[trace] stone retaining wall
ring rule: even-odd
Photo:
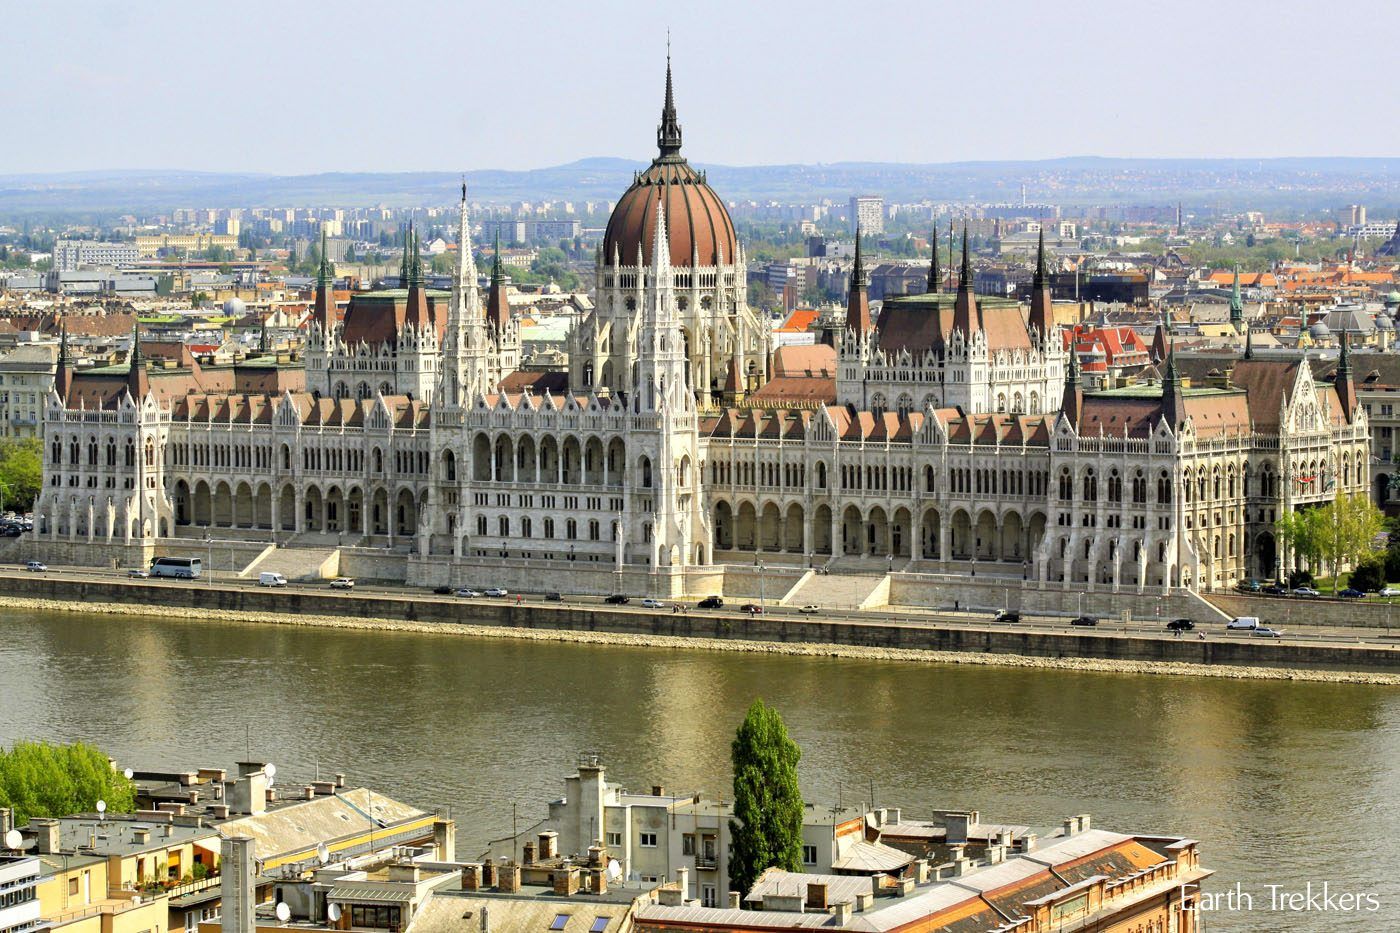
[[[139,615],[142,604],[267,616],[356,618],[375,628],[374,620],[465,624],[509,631],[566,633],[605,633],[638,637],[643,643],[668,638],[771,643],[775,645],[846,646],[884,650],[904,650],[1112,662],[1347,671],[1400,672],[1400,648],[1365,646],[1331,646],[1252,640],[1146,638],[1112,633],[1108,626],[1093,632],[1039,632],[1005,626],[992,629],[939,628],[923,625],[768,617],[750,618],[727,613],[643,613],[573,605],[518,605],[508,600],[461,600],[364,594],[316,593],[246,587],[208,587],[200,583],[119,581],[89,582],[37,576],[21,578],[0,577],[0,593],[66,602],[81,610],[83,604],[119,603]]]

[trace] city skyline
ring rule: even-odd
[[[640,16],[626,4],[550,10],[554,29],[541,32],[536,11],[518,9],[389,11],[362,2],[297,9],[254,1],[230,13],[157,2],[136,10],[83,2],[62,21],[35,9],[11,13],[12,30],[55,55],[0,62],[23,143],[0,159],[0,174],[146,169],[287,174],[545,167],[587,158],[640,156],[654,132],[669,26],[676,73],[677,103],[691,159],[735,165],[853,162],[931,163],[1096,156],[1132,158],[1268,158],[1292,156],[1385,156],[1397,150],[1400,132],[1382,120],[1388,58],[1363,52],[1314,77],[1296,67],[1286,94],[1268,92],[1281,70],[1269,64],[1316,61],[1316,49],[1354,45],[1355,22],[1381,36],[1400,23],[1400,14],[1381,4],[1363,4],[1348,19],[1301,20],[1255,3],[1226,8],[1184,3],[1169,21],[1146,9],[1096,4],[1072,18],[1017,2],[976,9],[929,5],[912,18],[905,7],[880,3],[863,8],[864,39],[849,42],[849,11],[826,3],[754,7],[712,3],[699,18],[687,10]],[[1308,112],[1329,116],[1326,138],[1305,140],[1278,130]],[[884,39],[911,34],[896,24],[914,19],[928,42]]]

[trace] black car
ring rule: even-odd
[[[616,605],[623,605],[629,603],[631,599],[627,596],[622,594],[613,594],[608,596],[604,600],[605,604]]]
[[[697,604],[699,609],[719,609],[724,606],[724,602],[722,598],[716,595],[712,595],[704,598]]]
[[[740,607],[740,611],[746,613],[753,615],[763,614],[764,610],[763,608],[756,604],[745,604]]]
[[[432,592],[436,595],[453,595],[454,589],[449,586],[440,586],[433,588]]]
[[[562,594],[557,592],[549,592],[544,595],[545,601],[562,602],[563,600]]]
[[[1021,614],[1019,610],[1010,610],[1004,609],[996,612],[993,617],[993,622],[1018,623],[1021,621]]]
[[[1082,615],[1071,620],[1071,625],[1078,626],[1097,626],[1099,621],[1097,617],[1086,615]]]
[[[1263,586],[1262,591],[1265,595],[1284,596],[1288,595],[1288,589],[1282,585],[1277,583],[1274,583]]]
[[[1343,598],[1353,599],[1364,598],[1367,594],[1363,591],[1353,587],[1349,587],[1340,591],[1339,595]]]
[[[1195,627],[1194,621],[1188,618],[1177,618],[1168,622],[1166,626],[1167,630],[1175,632],[1193,631]]]

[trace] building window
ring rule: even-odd
[[[702,894],[702,906],[712,908],[717,906],[717,891],[716,886],[707,884],[702,886],[701,892]]]
[[[682,836],[682,854],[686,856],[692,856],[696,854],[695,838],[694,834],[687,833]]]
[[[608,832],[606,835],[606,844],[610,847],[620,848],[622,845],[622,834],[619,832]]]
[[[802,850],[802,856],[803,864],[808,865],[817,865],[817,847],[813,845],[803,845]]]
[[[655,833],[640,833],[639,838],[639,843],[641,847],[656,847],[657,843],[657,837]]]

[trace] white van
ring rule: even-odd
[[[286,586],[288,581],[282,574],[274,572],[261,572],[259,576],[259,585],[274,587]]]
[[[1259,617],[1247,616],[1233,618],[1227,625],[1227,629],[1234,630],[1254,630],[1259,628],[1261,624]]]

